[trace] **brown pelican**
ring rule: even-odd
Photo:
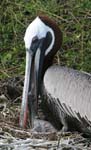
[[[39,95],[41,96],[42,100],[42,106],[43,110],[47,118],[50,114],[51,122],[59,129],[63,128],[61,129],[64,131],[72,130],[76,130],[87,134],[88,135],[90,131],[91,125],[91,112],[90,114],[91,108],[91,75],[87,73],[81,72],[65,67],[54,65],[52,66],[53,59],[58,50],[61,48],[62,42],[62,33],[56,23],[47,17],[43,16],[38,16],[28,27],[26,30],[24,39],[25,43],[26,51],[26,61],[25,80],[24,85],[22,102],[20,118],[20,125],[21,127],[25,127],[27,118],[27,108],[29,109],[32,126],[33,128],[34,123],[34,119],[37,115],[37,106]]]

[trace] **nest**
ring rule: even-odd
[[[31,132],[31,130],[29,127],[29,122],[26,129],[21,129],[19,126],[19,117],[21,105],[21,98],[23,86],[23,82],[24,78],[22,77],[16,77],[14,78],[10,78],[2,80],[0,80],[0,149],[3,150],[11,150],[9,149],[19,150],[23,149],[24,150],[34,149],[41,150],[47,150],[45,149],[51,150],[55,150],[59,149],[66,150],[91,150],[91,143],[89,139],[86,139],[81,136],[81,134],[75,133],[77,132],[71,133],[72,132],[64,133],[55,131],[55,132],[37,132]]]

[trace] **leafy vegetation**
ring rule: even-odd
[[[56,56],[56,62],[62,65],[66,65],[73,68],[80,70],[85,70],[83,71],[91,72],[91,1],[89,0],[63,0],[65,1],[57,0],[30,0],[32,1],[26,0],[2,0],[1,4],[0,5],[0,78],[8,77],[18,75],[23,75],[25,70],[25,51],[23,39],[26,28],[31,21],[39,14],[43,14],[48,16],[56,21],[60,28],[63,32],[63,40],[62,51],[60,50]]]

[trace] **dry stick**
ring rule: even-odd
[[[33,136],[32,135],[30,132],[22,130],[20,130],[5,123],[2,125],[2,123],[0,123],[0,127],[1,125],[3,129],[6,130],[7,130],[14,133],[14,134],[18,134],[22,135],[26,136],[25,135],[29,137]]]
[[[24,140],[19,140],[14,142],[13,140],[13,143],[7,144],[3,143],[5,144],[0,144],[0,147],[4,147],[2,146],[7,147],[5,146],[10,147],[17,145],[18,147],[20,144],[20,148],[22,146],[23,147],[32,146],[30,147],[37,148],[47,148],[45,149],[52,148],[56,148],[57,146],[56,145],[57,141],[49,141],[38,139],[28,139]]]
[[[5,76],[10,77],[5,70],[0,70],[0,72],[4,74]]]
[[[29,146],[30,148],[30,146],[34,148],[47,148],[45,149],[54,148],[60,148],[61,145],[60,142],[58,146],[58,141],[57,140],[55,141],[49,141],[41,139],[30,139],[22,140],[24,139],[20,140],[19,141],[19,138],[17,142],[17,138],[14,143],[14,140],[12,144],[11,142],[10,146],[9,144],[5,144],[5,143],[0,145],[1,147],[6,146],[4,147],[8,146],[7,147],[11,146],[9,147],[15,146],[19,146],[20,144],[20,148],[23,147],[21,148]],[[23,138],[25,135],[26,133],[28,137],[31,137],[31,133],[23,130],[23,131],[16,128],[11,127],[13,126],[8,126],[10,125],[3,123],[5,124],[0,123],[0,124],[10,131],[12,131],[16,133],[18,133],[18,135],[21,134]],[[12,140],[12,137],[14,139],[11,135],[10,137],[10,133],[9,136]],[[80,137],[80,141],[83,143],[83,139],[82,142]],[[70,146],[70,144],[67,144],[67,146]],[[75,144],[74,147],[76,147]],[[61,134],[60,132],[59,135]],[[78,139],[79,141],[79,138]],[[78,143],[79,145],[79,142]]]
[[[16,99],[14,99],[13,103],[17,102],[18,100],[22,99],[22,96],[17,97]]]
[[[20,67],[19,66],[18,64],[17,66],[8,68],[7,70],[10,71],[14,70]]]
[[[23,140],[19,139],[21,140],[17,139],[16,139],[10,142],[12,143],[8,144],[4,144],[6,143],[0,145],[0,147],[13,147],[11,146],[15,147],[13,146],[18,146],[19,149],[19,147],[22,148],[32,147],[35,148],[43,148],[47,149],[51,148],[55,149],[56,147],[57,149],[61,148],[61,143],[58,148],[57,146],[57,141],[49,141],[41,139],[29,139],[31,138],[25,140],[21,139]],[[85,146],[83,145],[75,145],[65,144],[65,146],[75,148],[79,147],[80,148],[82,147],[80,146]],[[83,141],[80,140],[77,144],[81,144],[79,142],[83,143],[84,144],[85,141],[81,140]]]
[[[1,74],[2,73],[9,78],[11,77],[7,72],[15,71],[18,67],[19,69],[19,66],[15,66],[15,67],[6,68],[8,69],[6,70],[5,66],[3,70],[0,69]]]
[[[81,25],[79,21],[78,19],[77,21],[77,19],[72,12],[69,12],[69,13],[77,23]]]

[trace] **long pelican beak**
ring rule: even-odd
[[[25,78],[23,91],[22,102],[21,108],[20,119],[20,127],[24,127],[22,128],[26,127],[27,118],[28,112],[28,101],[29,95],[28,97],[29,93],[29,87],[31,80],[30,82],[31,70],[32,72],[33,59],[34,55],[32,51],[26,51],[26,63]]]
[[[40,90],[41,79],[43,64],[44,62],[45,52],[48,46],[48,42],[46,42],[46,41],[49,36],[48,32],[45,38],[38,39],[37,44],[36,42],[36,46],[34,41],[32,48],[33,46],[32,50],[30,50],[26,51],[26,66],[25,77],[23,93],[22,102],[20,117],[20,127],[26,127],[27,118],[28,110],[29,108],[29,111],[31,123],[32,129],[34,126],[34,120],[36,115],[37,117],[37,107],[38,97]]]

